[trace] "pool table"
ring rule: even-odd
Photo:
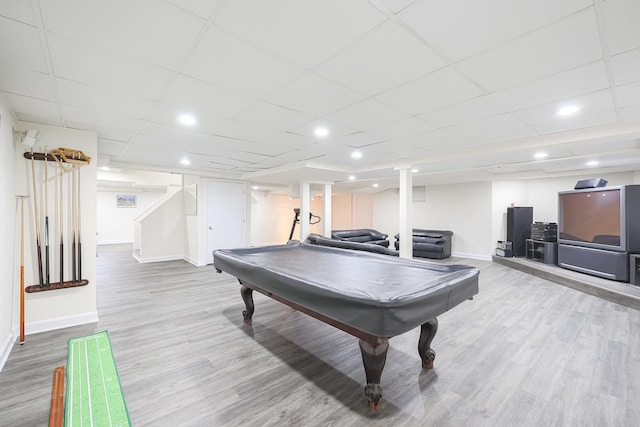
[[[365,393],[372,411],[380,409],[382,393],[380,382],[389,344],[389,339],[420,326],[421,330],[418,346],[423,368],[432,368],[436,354],[430,346],[438,328],[438,316],[478,293],[478,270],[472,266],[435,264],[430,262],[398,258],[380,254],[293,242],[285,245],[219,250],[213,252],[214,266],[218,272],[223,271],[237,278],[241,286],[241,295],[246,307],[243,312],[244,322],[251,325],[254,307],[252,294],[254,290],[340,329],[358,338],[366,377]]]

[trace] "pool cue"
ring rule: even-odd
[[[75,170],[72,170],[70,177],[71,181],[71,216],[72,250],[72,282],[77,282],[76,252],[76,191],[75,174]]]
[[[48,156],[47,151],[45,146],[44,155],[45,174],[44,172],[45,187],[44,192],[45,204],[44,208],[45,212],[45,287],[49,288],[50,284],[50,277],[49,254],[49,228],[48,205],[48,167],[47,162]]]
[[[39,284],[42,287],[44,283],[43,275],[42,260],[41,244],[40,235],[40,222],[37,199],[37,191],[35,171],[35,167],[34,154],[31,150],[31,155],[33,191],[33,203],[34,207],[35,227],[36,236],[37,254],[38,262]]]
[[[24,286],[24,198],[27,198],[29,196],[16,196],[20,199],[21,209],[20,232],[21,239],[20,242],[20,344],[23,345],[25,341],[24,312],[24,293],[25,295]]]
[[[81,258],[82,260],[81,245],[81,196],[80,173],[80,168],[78,168],[77,173],[77,193],[78,191],[77,200],[77,224],[78,246],[78,281],[82,281],[82,265]]]
[[[64,238],[63,229],[63,181],[64,171],[61,167],[60,170],[59,197],[59,216],[60,238],[60,242],[59,246],[60,254],[59,253],[60,261],[59,270],[60,282],[61,286],[64,282],[64,246],[63,242]]]

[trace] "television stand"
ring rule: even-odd
[[[592,248],[562,244],[558,244],[558,265],[561,267],[588,274],[608,279],[625,282],[629,281],[629,252],[618,252]]]
[[[557,264],[557,243],[530,239],[526,239],[526,258],[531,260],[553,265]]]

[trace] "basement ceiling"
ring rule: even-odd
[[[112,0],[0,1],[0,94],[19,120],[97,132],[100,164],[121,168],[178,172],[249,181],[257,185],[293,185],[303,180],[335,183],[337,190],[377,191],[397,185],[398,168],[415,167],[414,184],[426,184],[522,177],[532,178],[568,174],[592,175],[609,171],[640,171],[640,2],[636,0],[456,0],[442,1],[420,0],[218,0]],[[191,114],[197,123],[187,127],[178,121],[180,114]],[[579,108],[573,116],[557,116],[558,109],[568,106]],[[330,132],[323,139],[313,134],[319,125]],[[585,169],[589,159],[601,162],[595,169]],[[544,159],[532,157],[541,150],[548,154]],[[359,159],[351,158],[354,151],[362,153]]]

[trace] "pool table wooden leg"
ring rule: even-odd
[[[254,304],[252,294],[254,290],[243,285],[241,288],[241,295],[243,300],[245,304],[246,309],[242,312],[245,323],[251,325],[252,321],[252,316],[254,312]]]
[[[436,354],[434,350],[430,347],[431,343],[437,332],[438,328],[438,322],[437,318],[433,318],[422,324],[418,347],[418,351],[422,361],[422,368],[432,369],[434,365],[434,361]]]
[[[381,406],[382,388],[380,384],[382,372],[385,365],[388,348],[388,338],[378,337],[373,342],[362,340],[359,341],[366,377],[365,393],[368,398],[370,410],[375,411],[379,410]]]

